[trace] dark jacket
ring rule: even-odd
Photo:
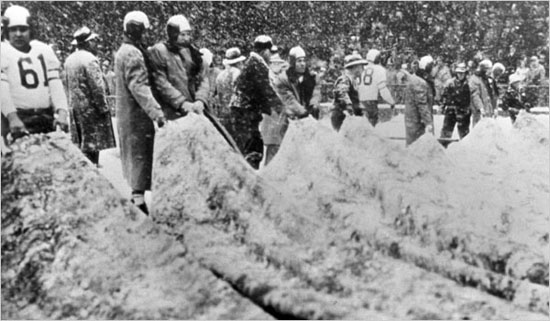
[[[134,190],[149,190],[151,185],[151,176],[153,156],[153,147],[155,131],[153,121],[163,115],[160,105],[154,98],[151,90],[148,71],[144,55],[146,51],[137,44],[133,43],[125,37],[124,41],[115,56],[116,92],[116,110],[123,175],[128,180],[130,187]]]
[[[207,76],[207,72],[204,67],[201,60],[196,59],[200,54],[196,48],[192,47],[187,47],[171,46],[170,44],[161,42],[148,49],[153,73],[153,91],[162,108],[166,115],[167,119],[172,120],[184,115],[178,111],[184,101],[193,102],[197,100],[202,101],[207,107],[209,100],[209,80]]]
[[[357,89],[354,84],[354,81],[345,74],[337,78],[335,82],[333,91],[334,99],[334,108],[343,111],[347,111],[351,114],[361,114],[359,95]]]
[[[456,108],[457,112],[466,114],[470,112],[470,92],[467,77],[462,82],[458,78],[454,78],[449,80],[444,88],[442,96],[442,101],[443,105],[447,108],[452,107]]]
[[[83,152],[99,151],[105,149],[115,147],[115,140],[113,131],[110,111],[106,101],[105,85],[103,79],[103,74],[100,68],[98,59],[91,53],[85,50],[77,50],[68,57],[64,66],[68,97],[71,134],[72,140]]]

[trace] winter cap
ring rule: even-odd
[[[143,25],[145,29],[149,29],[150,25],[148,17],[141,11],[132,11],[128,13],[127,13],[125,17],[124,16],[123,27],[124,31],[127,31],[127,25],[130,23],[144,24]]]
[[[347,55],[344,59],[344,68],[346,69],[352,67],[356,65],[362,65],[367,64],[367,61],[362,59],[362,57],[358,54],[353,54],[351,55]]]
[[[203,62],[206,66],[210,66],[213,60],[213,54],[209,49],[205,48],[201,48],[199,51],[202,55]]]
[[[459,63],[455,68],[455,72],[458,73],[465,73],[467,71],[467,67],[465,63]]]
[[[505,71],[505,68],[503,64],[499,63],[495,63],[493,67],[492,66],[492,71],[498,70]]]
[[[523,77],[521,75],[517,74],[512,74],[511,76],[510,74],[509,80],[509,84],[512,84],[518,82],[523,81]]]
[[[16,26],[25,26],[29,27],[28,18],[31,16],[28,10],[22,6],[14,5],[6,9],[4,16],[8,20],[7,27],[8,28]]]
[[[180,14],[181,15],[177,15],[173,16],[168,20],[167,25],[178,27],[179,31],[180,32],[187,31],[191,31],[191,27],[186,17]]]
[[[479,65],[482,68],[487,69],[491,69],[493,65],[491,61],[489,59],[485,59],[481,61]]]
[[[296,59],[300,58],[304,58],[306,57],[306,53],[305,52],[300,46],[298,46],[291,48],[291,50],[289,52],[289,56],[291,56],[295,58]]]
[[[530,59],[531,62],[535,62],[534,61],[538,62],[539,60],[540,59],[536,56],[532,56]]]
[[[264,50],[266,49],[270,49],[273,53],[273,51],[277,51],[277,48],[273,45],[271,37],[270,37],[266,35],[259,35],[254,41],[254,47],[255,51],[259,52]]]
[[[370,49],[367,54],[366,56],[366,60],[370,62],[374,62],[376,58],[380,55],[380,51],[376,49]]]
[[[425,70],[428,65],[429,64],[434,62],[434,61],[431,55],[427,55],[422,57],[419,62],[418,68],[422,70]]]
[[[70,43],[73,45],[81,44],[94,39],[98,37],[98,34],[92,32],[88,27],[84,26],[76,31],[73,35],[74,40]]]
[[[247,58],[241,55],[241,52],[239,48],[235,47],[227,49],[227,50],[225,54],[225,59],[223,59],[223,64],[226,65],[232,65],[239,62],[243,61]]]
[[[271,55],[270,60],[271,63],[285,63],[285,60],[282,59],[278,53],[275,53]]]

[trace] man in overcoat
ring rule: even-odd
[[[78,49],[68,57],[65,63],[65,75],[69,104],[70,128],[72,140],[93,164],[99,165],[99,150],[115,147],[115,139],[113,131],[110,111],[106,101],[106,94],[102,71],[98,60],[94,54],[96,34],[86,27],[82,27],[74,33],[74,43]]]
[[[168,120],[172,120],[184,116],[189,112],[201,113],[203,109],[208,107],[209,97],[209,82],[206,68],[204,67],[202,55],[199,51],[191,42],[191,27],[187,18],[182,15],[175,15],[168,20],[166,28],[167,36],[167,41],[160,42],[149,48],[151,62],[153,73],[153,92],[165,113]]]
[[[262,35],[256,38],[254,42],[254,48],[249,57],[245,62],[242,72],[237,79],[236,88],[230,102],[231,110],[231,116],[234,127],[234,131],[233,136],[239,148],[252,167],[258,169],[263,155],[263,141],[259,129],[259,124],[262,119],[262,114],[277,118],[283,110],[283,104],[281,100],[277,95],[270,81],[269,68],[270,58],[274,47],[270,36]]]
[[[117,122],[120,140],[120,148],[123,174],[132,189],[132,202],[148,215],[148,210],[144,200],[144,192],[151,189],[151,182],[155,126],[162,127],[165,121],[165,117],[160,105],[154,98],[151,90],[148,70],[146,64],[148,62],[147,51],[141,42],[143,34],[149,27],[149,21],[146,15],[140,11],[131,11],[124,17],[124,40],[115,57],[116,91],[116,106]]]
[[[431,70],[433,66],[433,58],[430,56],[425,56],[420,59],[417,71],[408,78],[405,95],[405,116],[406,144],[410,145],[425,133],[430,133],[433,135],[434,130],[433,125],[433,107],[435,92],[435,88],[433,83],[430,78]]]

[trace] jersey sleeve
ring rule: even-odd
[[[6,116],[11,113],[16,111],[10,92],[10,87],[8,77],[8,68],[9,64],[8,62],[9,58],[5,49],[5,46],[2,46],[0,57],[1,72],[0,73],[0,96],[1,111],[4,116]]]

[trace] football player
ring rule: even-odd
[[[358,87],[359,98],[362,108],[366,110],[366,114],[372,126],[376,126],[378,119],[378,97],[379,93],[385,101],[390,104],[393,109],[395,102],[387,86],[387,80],[386,71],[384,67],[380,65],[380,51],[374,49],[370,49],[366,56],[368,63],[362,72]]]
[[[60,77],[60,63],[50,46],[37,40],[31,40],[35,28],[29,11],[23,7],[15,5],[6,9],[2,20],[4,36],[7,41],[3,42],[1,48],[1,83],[2,113],[9,121],[10,130],[12,134],[27,131],[31,133],[48,133],[56,130],[56,125],[67,133],[68,129],[67,111],[68,107],[67,100]],[[18,120],[22,120],[22,125]]]

